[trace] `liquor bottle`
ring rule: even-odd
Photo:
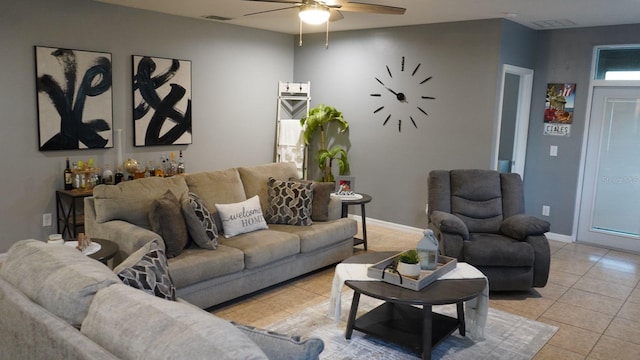
[[[114,179],[114,183],[117,184],[121,182],[123,180],[124,176],[123,172],[121,167],[118,167]]]
[[[171,151],[170,155],[169,172],[169,176],[173,176],[177,174],[177,164],[175,158],[175,153]]]
[[[66,160],[66,167],[64,170],[64,189],[67,190],[72,190],[73,188],[73,179],[72,172],[70,166],[69,157],[67,157]]]
[[[185,166],[183,157],[182,152],[182,150],[179,151],[179,156],[177,166],[177,174],[181,174],[185,173]]]

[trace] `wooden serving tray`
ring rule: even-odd
[[[399,253],[369,267],[367,271],[367,275],[372,278],[379,279],[385,282],[413,290],[418,291],[435,281],[448,272],[456,268],[458,259],[441,255],[438,255],[438,267],[434,270],[422,270],[420,276],[416,279],[405,277],[387,267],[388,265],[393,264],[401,254]]]

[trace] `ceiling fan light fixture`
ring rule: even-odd
[[[308,24],[315,25],[319,25],[324,23],[329,20],[330,14],[330,9],[326,6],[315,4],[311,5],[307,5],[300,7],[299,14],[299,18],[304,22]]]

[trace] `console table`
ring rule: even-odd
[[[78,202],[82,205],[83,199],[93,195],[93,190],[56,190],[56,207],[57,229],[58,233],[62,235],[62,237],[68,240],[72,240],[76,239],[77,235],[84,226],[84,216],[82,211],[83,207],[79,206]]]

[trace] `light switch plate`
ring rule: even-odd
[[[558,147],[554,145],[551,145],[550,148],[550,156],[554,156],[554,157],[558,155]]]

